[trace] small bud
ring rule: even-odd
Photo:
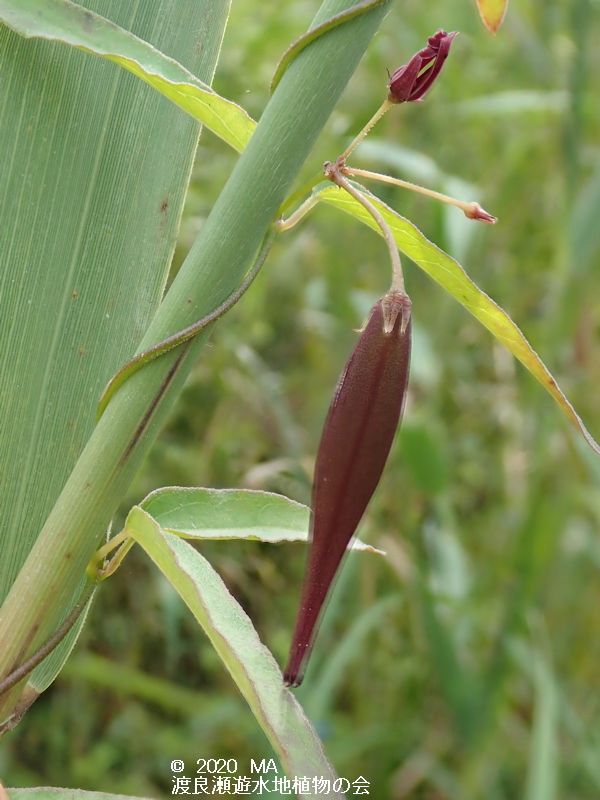
[[[441,30],[428,39],[427,46],[415,54],[408,63],[397,69],[390,78],[388,99],[395,103],[420,101],[430,88],[440,71],[449,53],[451,44],[457,32],[447,33]]]
[[[464,213],[468,218],[492,224],[497,223],[497,218],[487,212],[476,202],[468,203],[464,208]]]
[[[336,572],[381,476],[402,413],[409,372],[411,336],[411,302],[407,295],[398,291],[390,291],[376,303],[339,380],[323,429],[316,460],[312,498],[311,539],[301,598],[290,652],[284,678],[287,685],[298,686],[302,680],[305,666],[311,651],[321,610]]]

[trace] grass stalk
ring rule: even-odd
[[[141,351],[201,318],[224,300],[239,284],[313,144],[386,11],[387,2],[339,26],[312,42],[290,65],[270,101],[253,136],[230,177],[141,344]],[[96,427],[0,611],[0,676],[5,675],[30,655],[57,628],[114,511],[166,417],[207,334],[203,332],[182,355],[179,349],[147,365],[122,386]],[[325,0],[313,25],[353,4],[347,0]],[[0,720],[9,715],[18,698],[14,689],[0,704]]]

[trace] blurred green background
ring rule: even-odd
[[[599,461],[576,436],[548,395],[465,311],[408,262],[405,279],[413,301],[414,345],[409,403],[385,473],[359,533],[388,552],[387,560],[369,554],[349,556],[335,590],[299,699],[316,726],[338,774],[351,780],[364,775],[374,798],[429,800],[596,800],[600,795],[600,644],[598,631],[600,540]],[[495,227],[469,223],[460,212],[398,189],[370,187],[464,265],[467,272],[517,321],[597,438],[600,388],[600,224],[600,17],[598,0],[512,0],[504,26],[494,39],[484,30],[471,0],[396,3],[353,79],[307,165],[306,177],[339,153],[384,98],[387,77],[439,28],[461,31],[439,81],[424,102],[395,108],[351,159],[354,165],[386,172],[479,202],[500,219]],[[366,312],[390,282],[386,248],[374,234],[333,209],[319,208],[297,228],[279,238],[256,284],[216,330],[161,438],[123,505],[122,514],[149,491],[161,485],[240,486],[278,491],[308,503],[313,458],[333,387]],[[171,795],[171,759],[181,758],[191,767],[199,757],[236,758],[244,775],[250,759],[271,758],[270,747],[211,648],[173,592],[140,553],[134,552],[99,594],[88,625],[65,671],[0,746],[0,774],[13,786],[56,785],[160,797]],[[319,2],[235,0],[214,87],[258,117],[268,98],[267,87],[281,52],[307,26]],[[202,548],[254,621],[264,641],[283,664],[289,644],[305,557],[302,546],[212,543]],[[175,268],[193,240],[237,157],[207,133],[201,140]]]

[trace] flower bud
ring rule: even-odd
[[[404,292],[390,291],[376,303],[339,380],[323,429],[316,460],[312,497],[311,538],[302,592],[293,639],[284,678],[288,685],[300,685],[316,632],[317,621],[331,584],[350,541],[378,483],[393,441],[403,407],[409,371],[411,335],[411,301]]]
[[[485,222],[487,223],[494,224],[497,222],[497,218],[492,215],[480,206],[480,204],[476,202],[472,202],[465,205],[464,210],[465,215],[467,218]]]
[[[408,63],[397,69],[390,78],[388,100],[396,103],[420,101],[433,83],[440,71],[449,53],[451,44],[457,32],[447,33],[442,29],[428,39],[427,46],[415,54]]]

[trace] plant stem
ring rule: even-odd
[[[34,670],[60,643],[71,629],[89,602],[97,586],[96,581],[88,581],[85,586],[77,602],[54,633],[37,651],[18,667],[14,669],[0,681],[0,696],[6,693]]]
[[[311,193],[315,186],[322,182],[323,178],[322,168],[319,172],[312,176],[312,178],[304,183],[295,191],[289,195],[281,206],[278,212],[278,217],[282,217],[286,211],[304,198],[307,194]]]
[[[447,195],[411,182],[396,178],[387,175],[353,167],[348,167],[344,165],[341,170],[343,174],[370,179],[408,189],[415,192],[438,200],[447,204],[453,205],[461,209],[468,218],[480,220],[494,224],[497,219],[483,209],[478,203],[462,201]]]
[[[299,223],[304,217],[318,202],[318,194],[311,194],[288,218],[279,220],[276,224],[277,229],[280,233],[289,230]]]
[[[86,573],[89,579],[97,582],[104,580],[115,572],[121,563],[127,553],[136,542],[130,536],[126,527],[99,548],[90,561]],[[116,549],[117,550],[108,563],[104,563],[105,557]]]
[[[6,693],[29,674],[57,647],[74,625],[89,602],[99,582],[113,574],[134,542],[129,536],[128,531],[124,530],[111,539],[97,551],[88,568],[88,579],[77,602],[54,633],[34,654],[0,681],[0,696]],[[105,567],[100,569],[99,565],[106,555],[118,547],[117,552]]]
[[[143,350],[200,319],[226,299],[242,281],[249,265],[337,101],[388,8],[389,0],[316,38],[285,71],[249,143],[238,161],[141,343]],[[57,626],[79,583],[109,521],[174,402],[207,335],[204,329],[191,342],[183,358],[175,351],[151,362],[127,380],[106,410],[89,439],[0,610],[0,674],[11,672],[12,666],[36,651]],[[352,4],[346,0],[325,0],[312,25],[317,25]],[[21,687],[16,687],[0,701],[0,721],[13,713]]]
[[[233,307],[245,293],[252,283],[263,265],[272,243],[274,234],[271,230],[267,235],[256,259],[253,265],[240,285],[228,298],[206,315],[192,324],[146,349],[136,355],[122,367],[111,379],[105,388],[99,401],[97,413],[97,421],[101,417],[111,399],[126,380],[141,368],[153,360],[197,336],[200,332],[214,323]]]
[[[379,211],[362,193],[342,176],[338,158],[337,162],[329,162],[325,167],[325,173],[327,177],[354,197],[371,215],[379,227],[381,231],[389,251],[392,270],[392,279],[390,290],[405,293],[404,279],[400,256],[392,231]]]
[[[336,160],[340,166],[344,165],[348,157],[353,151],[362,141],[374,126],[394,104],[387,98],[371,118],[356,136],[338,159]]]

